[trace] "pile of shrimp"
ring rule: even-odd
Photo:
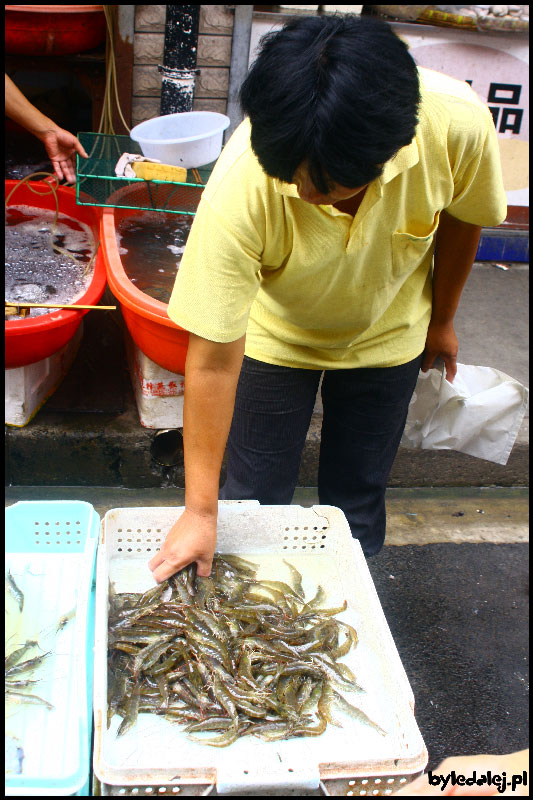
[[[215,554],[211,578],[197,577],[194,564],[144,594],[116,593],[110,583],[108,633],[108,729],[115,713],[123,717],[116,734],[121,736],[135,725],[139,713],[154,713],[181,724],[191,740],[207,745],[224,748],[243,736],[253,735],[267,741],[323,734],[329,724],[342,726],[333,714],[337,709],[385,736],[386,732],[341,694],[364,692],[349,667],[337,661],[358,644],[355,628],[334,617],[347,609],[346,601],[337,608],[322,608],[326,593],[320,585],[313,599],[305,600],[300,573],[288,561],[289,582],[256,579],[257,565],[235,555]],[[204,738],[207,731],[219,733],[215,737]]]
[[[47,652],[21,660],[40,648],[37,640],[28,640],[21,645],[15,645],[15,649],[5,656],[5,696],[7,701],[29,705],[43,706],[52,711],[55,707],[46,700],[31,692],[39,681],[26,677],[35,671],[51,653]],[[6,575],[6,587],[18,606],[21,615],[24,607],[24,594],[17,584],[9,569]],[[74,609],[60,618],[56,633],[63,629],[68,622],[76,614]]]
[[[22,661],[23,657],[39,646],[38,642],[33,640],[27,640],[22,646],[18,646],[11,652],[5,656],[5,698],[14,702],[38,705],[43,705],[50,710],[54,708],[49,702],[38,696],[24,691],[32,688],[38,681],[30,679],[24,676],[36,669],[49,654],[45,653]],[[6,576],[6,585],[9,592],[17,604],[20,613],[22,614],[24,605],[24,595],[9,570]]]

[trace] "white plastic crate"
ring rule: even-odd
[[[5,425],[17,427],[23,427],[28,423],[57,388],[67,373],[77,353],[83,334],[83,321],[71,340],[59,350],[47,358],[22,367],[5,369]]]
[[[215,784],[219,794],[242,790],[252,794],[284,790],[288,793],[310,793],[325,783],[374,778],[380,782],[374,792],[388,789],[403,776],[418,774],[427,763],[427,752],[415,720],[413,695],[382,610],[359,543],[352,539],[346,518],[339,509],[328,506],[261,506],[255,502],[220,502],[217,551],[241,554],[260,564],[259,577],[288,581],[290,572],[281,559],[286,558],[301,572],[306,596],[314,596],[318,583],[327,590],[327,606],[337,606],[347,599],[348,609],[337,616],[357,628],[360,643],[344,660],[367,692],[356,697],[363,711],[387,731],[386,737],[348,717],[342,718],[343,728],[328,727],[323,735],[267,743],[252,736],[243,737],[227,748],[210,748],[187,739],[180,726],[152,714],[140,714],[136,726],[122,737],[116,737],[120,719],[115,715],[108,731],[106,727],[107,699],[107,600],[109,579],[118,592],[141,592],[155,585],[147,564],[162,544],[169,529],[183,511],[181,507],[113,509],[105,515],[98,556],[95,655],[95,725],[94,772],[104,786],[103,794],[133,791],[132,787],[143,787],[146,792],[185,792],[188,784]]]
[[[11,653],[27,640],[37,640],[39,649],[33,649],[26,659],[48,651],[48,657],[29,675],[20,675],[39,681],[28,692],[41,697],[53,705],[53,709],[35,705],[6,703],[6,765],[5,788],[6,796],[61,796],[89,794],[94,626],[94,576],[100,520],[90,503],[78,501],[44,501],[40,502],[18,502],[6,509],[6,576],[9,569],[24,598],[22,613],[12,597],[6,597],[6,653]],[[23,760],[16,765],[14,752],[7,758],[8,743],[12,750],[18,747]],[[59,619],[74,610],[74,616],[58,631]]]
[[[161,367],[151,360],[133,341],[126,329],[125,338],[129,370],[141,425],[148,428],[183,428],[184,376],[171,372]]]

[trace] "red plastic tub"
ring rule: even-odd
[[[135,343],[143,353],[160,366],[169,371],[183,375],[185,371],[185,363],[188,345],[189,333],[170,320],[167,313],[168,305],[145,294],[136,287],[129,279],[122,264],[116,238],[116,230],[121,221],[127,217],[140,215],[141,211],[122,208],[104,208],[101,221],[101,245],[104,257],[109,287],[119,302],[126,325]],[[149,205],[149,198],[144,186],[121,190],[117,194],[125,205],[128,191],[135,192],[136,202],[140,205]],[[199,201],[202,189],[191,189],[190,193],[195,195],[195,206]],[[146,196],[142,204],[139,192],[144,192]],[[113,196],[107,201],[113,203]]]
[[[20,55],[64,55],[82,52],[93,49],[106,40],[106,20],[102,5],[5,5],[5,50],[7,54]]]
[[[37,317],[5,321],[5,368],[15,368],[24,366],[47,358],[65,345],[74,336],[87,310],[64,310],[59,310]],[[99,235],[100,209],[77,205],[75,187],[58,187],[56,191],[58,195],[59,211],[90,226],[97,243]],[[85,305],[96,305],[102,296],[106,285],[106,271],[100,247],[95,260],[93,277],[90,285],[85,294],[75,302]],[[55,210],[55,201],[52,193],[43,195],[33,193],[26,184],[21,184],[11,197],[10,204],[23,205]],[[5,180],[5,190],[6,198],[18,181],[14,180]],[[30,182],[39,191],[43,191],[43,182]]]

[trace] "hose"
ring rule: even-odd
[[[88,149],[89,159],[102,159],[107,144],[105,138],[97,134],[116,136],[113,123],[113,104],[117,108],[121,121],[129,134],[130,128],[124,118],[119,100],[116,67],[114,45],[114,7],[105,5],[103,7],[106,20],[107,31],[106,40],[106,69],[105,88],[101,116],[92,147]],[[82,186],[91,175],[83,172],[77,175],[78,189]],[[117,156],[122,155],[117,138],[113,142],[117,149]],[[80,158],[77,154],[76,158],[78,167],[80,162]],[[96,151],[99,147],[99,152],[96,156]]]
[[[107,28],[106,47],[106,84],[101,117],[97,133],[115,134],[112,118],[113,104],[115,104],[122,122],[129,134],[130,129],[125,120],[122,111],[119,100],[114,47],[114,15],[113,6],[104,5],[103,8],[106,19]]]

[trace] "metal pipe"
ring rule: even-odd
[[[243,114],[240,107],[238,95],[242,84],[247,75],[249,58],[253,11],[254,5],[235,5],[234,15],[234,22],[230,68],[230,76],[227,109],[227,114],[231,122],[225,134],[225,141],[227,141],[235,129],[243,119]]]
[[[175,466],[183,463],[183,437],[181,429],[164,429],[157,432],[154,436],[150,449],[151,456],[159,465],[167,467]]]
[[[162,83],[160,113],[164,115],[176,113],[188,112],[192,110],[194,95],[195,75],[200,71],[196,69],[200,5],[167,5],[166,17],[164,53],[164,64],[157,67],[162,74]]]

